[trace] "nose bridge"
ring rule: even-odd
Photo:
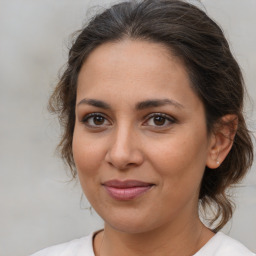
[[[128,122],[125,122],[118,124],[112,135],[112,137],[107,154],[107,161],[112,165],[119,169],[125,169],[129,166],[142,164],[141,163],[143,159],[142,153],[139,147],[139,139],[137,135],[138,131]]]

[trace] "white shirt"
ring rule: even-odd
[[[192,256],[256,256],[256,254],[252,253],[243,245],[239,242],[233,239],[221,232],[219,232],[213,237],[195,254]],[[90,235],[65,243],[49,247],[38,252],[30,256],[95,256],[93,249],[93,237],[95,233],[91,233]]]

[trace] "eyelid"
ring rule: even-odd
[[[160,129],[167,128],[175,123],[177,123],[177,119],[172,116],[171,116],[168,114],[159,112],[155,112],[149,114],[142,118],[145,120],[142,124],[142,126],[147,126],[152,127],[155,129]],[[104,127],[112,125],[112,121],[111,120],[106,114],[99,112],[94,112],[84,115],[83,117],[80,121],[80,122],[89,128],[93,128],[97,129],[104,128]],[[158,116],[165,118],[166,121],[168,121],[168,123],[163,125],[153,125],[147,124],[151,118],[158,117],[160,117]],[[98,116],[102,117],[104,118],[104,122],[103,124],[97,125],[98,124],[93,125],[89,124],[88,120],[91,118],[97,117]],[[107,124],[105,124],[106,120],[107,122]]]
[[[156,113],[152,113],[148,115],[147,114],[144,118],[147,120],[144,122],[143,123],[143,124],[147,122],[152,118],[155,117],[159,116],[164,118],[171,123],[171,124],[160,126],[155,125],[154,127],[158,128],[161,129],[159,128],[164,128],[171,125],[172,124],[177,123],[177,122],[176,118],[173,117],[167,114],[159,112],[154,112]],[[151,124],[150,126],[152,126]]]
[[[93,113],[89,113],[82,117],[83,118],[79,121],[88,127],[93,128],[102,128],[102,127],[111,125],[111,121],[110,121],[108,116],[100,112],[91,112]],[[103,117],[109,124],[97,125],[90,125],[87,121],[91,118],[96,117],[98,116]]]

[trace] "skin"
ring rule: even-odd
[[[106,43],[96,48],[88,57],[82,67],[78,79],[76,114],[76,120],[73,138],[73,154],[81,185],[86,196],[93,207],[105,222],[104,235],[103,241],[103,232],[98,233],[94,241],[95,254],[100,256],[131,255],[191,255],[198,251],[214,234],[200,222],[198,215],[198,196],[203,173],[206,165],[211,168],[218,168],[217,157],[219,162],[223,161],[231,146],[223,136],[207,133],[204,108],[201,101],[191,88],[191,84],[187,73],[182,61],[171,55],[170,51],[160,44],[143,41],[129,39],[118,42]],[[123,201],[116,200],[109,196],[102,183],[111,179],[125,180],[132,179],[155,184],[150,190],[133,200]],[[136,108],[139,103],[154,99],[171,101],[160,106],[145,106],[141,109]],[[92,103],[91,99],[103,102],[101,105]],[[97,119],[88,114],[99,113]]]

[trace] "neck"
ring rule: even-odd
[[[185,256],[190,256],[196,253],[214,234],[202,224],[198,217],[196,220],[190,221],[181,225],[175,222],[160,228],[140,233],[127,233],[117,230],[105,223],[104,235],[102,232],[101,238],[98,238],[99,242],[98,250],[96,250],[96,256],[120,256],[118,255],[126,256],[134,255],[139,256],[145,255],[152,256],[172,256],[176,255]]]

